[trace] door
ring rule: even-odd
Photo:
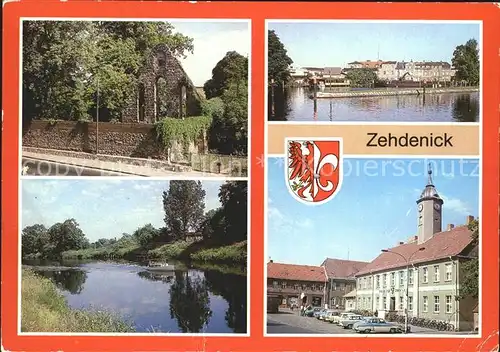
[[[395,297],[391,297],[390,300],[390,305],[389,309],[390,311],[394,311],[396,310],[395,306],[396,308],[396,299]]]

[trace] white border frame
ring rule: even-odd
[[[251,322],[250,318],[251,314],[251,236],[251,176],[252,172],[251,159],[252,155],[251,146],[251,89],[252,53],[252,19],[188,18],[112,18],[86,17],[82,18],[52,17],[21,17],[19,21],[20,25],[20,33],[19,52],[20,56],[19,73],[19,138],[18,175],[21,175],[22,153],[22,110],[23,102],[22,98],[23,60],[23,21],[86,21],[135,22],[232,22],[247,23],[249,40],[248,71],[248,136],[247,145],[248,155],[247,159],[248,177],[212,177],[208,176],[202,177],[168,176],[162,177],[120,176],[20,176],[18,192],[19,211],[18,220],[19,235],[18,248],[18,283],[17,306],[17,335],[22,336],[110,336],[171,337],[224,337],[235,338],[250,337]],[[246,319],[247,329],[246,333],[140,333],[68,333],[46,332],[21,332],[21,291],[22,269],[21,237],[22,227],[22,185],[25,180],[34,181],[43,179],[73,181],[101,181],[110,180],[133,181],[147,181],[198,180],[203,182],[218,181],[246,181],[248,189],[247,198],[247,266],[246,270],[247,282],[247,315]]]
[[[343,155],[343,159],[427,159],[478,159],[480,172],[478,206],[479,218],[482,218],[483,166],[483,82],[484,78],[483,71],[483,20],[462,21],[444,20],[321,20],[265,19],[265,49],[264,70],[265,74],[264,83],[264,115],[265,119],[264,138],[264,229],[264,268],[263,276],[264,312],[263,333],[264,337],[283,338],[291,337],[312,338],[320,337],[341,338],[388,338],[388,335],[380,334],[293,334],[267,333],[267,261],[268,255],[267,250],[268,222],[268,166],[269,158],[286,158],[286,154],[268,154],[268,125],[399,125],[432,126],[436,125],[447,126],[467,125],[478,126],[480,131],[479,145],[479,156],[421,155]],[[479,24],[480,65],[479,110],[479,122],[414,122],[394,121],[390,122],[354,121],[268,121],[268,59],[267,55],[268,47],[268,23],[361,23],[438,23]],[[483,317],[482,300],[482,270],[483,258],[481,245],[479,249],[479,288],[480,294],[478,299],[479,321],[477,334],[392,334],[389,338],[461,338],[482,339],[482,321]],[[479,224],[479,239],[482,244],[482,221]]]

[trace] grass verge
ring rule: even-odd
[[[103,311],[83,310],[77,310],[69,307],[64,297],[57,289],[54,283],[49,279],[40,276],[29,270],[23,269],[22,273],[21,294],[21,332],[133,332],[134,328],[119,317],[111,313]]]

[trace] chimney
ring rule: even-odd
[[[468,225],[474,220],[474,216],[470,215],[468,215],[466,219],[466,225]]]
[[[455,226],[454,224],[448,224],[447,227],[447,231],[451,231]]]
[[[397,243],[399,244],[397,245],[403,245],[405,243],[401,241]]]
[[[273,263],[273,260],[269,260],[269,263]]]

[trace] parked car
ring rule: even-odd
[[[323,319],[326,323],[327,322],[333,323],[335,317],[336,317],[340,314],[338,313],[340,312],[336,311],[329,310]]]
[[[362,333],[401,333],[405,330],[401,325],[389,322],[379,318],[368,319],[363,321],[363,322],[358,324],[353,328],[355,332]]]
[[[320,320],[324,320],[324,319],[327,314],[329,310],[328,309],[324,309],[318,314],[317,319]]]
[[[365,316],[363,317],[362,318],[362,319],[354,323],[353,327],[351,328],[354,329],[357,325],[365,323],[370,320],[373,319],[378,319],[378,317],[374,316]]]
[[[339,321],[339,325],[343,327],[345,329],[352,329],[355,323],[356,323],[363,320],[363,316],[359,315],[350,315],[346,317],[346,318]]]
[[[319,311],[324,308],[318,307],[310,307],[305,310],[304,315],[308,317],[313,317],[313,316],[315,312],[319,312]]]
[[[332,322],[335,324],[337,324],[342,320],[351,315],[356,315],[355,313],[349,312],[343,312],[336,316],[335,316]]]
[[[326,312],[326,309],[323,308],[319,310],[314,312],[313,314],[313,318],[314,317],[318,319],[320,319],[320,316]]]

